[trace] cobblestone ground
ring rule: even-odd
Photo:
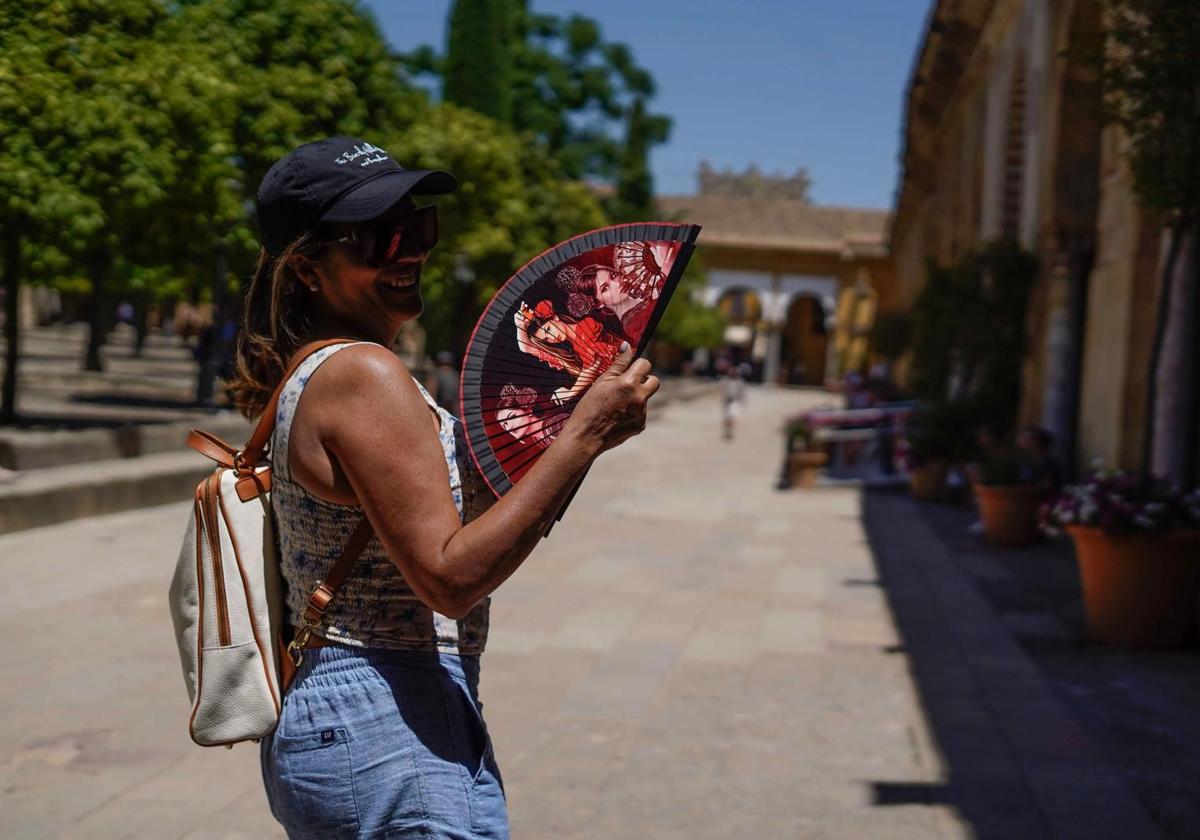
[[[480,689],[507,787],[515,838],[917,838],[966,836],[950,809],[903,794],[939,784],[945,772],[933,750],[864,536],[856,489],[775,492],[781,418],[823,398],[805,392],[753,390],[735,441],[720,441],[715,398],[668,406],[643,435],[598,462],[562,524],[494,598],[492,635]],[[265,806],[253,747],[203,751],[186,736],[186,701],[165,606],[166,587],[188,506],[173,505],[0,537],[0,558],[10,583],[0,607],[1,666],[0,805],[7,837],[278,837]]]

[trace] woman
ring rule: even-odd
[[[420,272],[437,233],[435,210],[416,207],[411,196],[450,192],[457,182],[445,171],[404,171],[382,149],[351,138],[335,138],[301,146],[270,169],[258,193],[258,215],[265,247],[247,297],[233,393],[247,416],[261,411],[296,349],[315,339],[347,339],[308,357],[283,387],[272,448],[274,510],[290,621],[297,626],[306,597],[328,570],[365,514],[375,534],[332,601],[285,698],[278,730],[262,744],[263,775],[272,812],[292,837],[507,837],[505,797],[478,701],[479,656],[486,646],[489,594],[522,564],[592,460],[644,428],[646,402],[659,385],[627,348],[581,400],[556,441],[515,488],[484,511],[486,494],[467,462],[458,421],[434,403],[389,348],[403,323],[421,314]]]
[[[560,315],[549,300],[541,300],[531,309],[522,301],[514,315],[518,348],[523,352],[534,356],[551,367],[564,371],[573,377],[578,377],[586,371],[606,367],[617,354],[621,338],[606,327],[600,319],[588,313],[578,319]]]
[[[542,449],[548,448],[561,431],[569,414],[548,401],[532,387],[507,384],[502,387],[496,417],[501,428],[517,441],[525,440]]]
[[[567,295],[567,310],[575,320],[589,316],[610,321],[619,326],[611,330],[636,345],[647,328],[656,303],[664,288],[676,251],[672,245],[664,243],[626,242],[612,248],[610,256],[613,264],[593,263],[581,269],[566,267],[556,275],[556,283]]]

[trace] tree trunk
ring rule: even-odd
[[[221,333],[225,308],[224,287],[228,268],[227,247],[224,242],[218,242],[214,254],[214,270],[212,290],[212,309],[209,327],[202,331],[197,349],[199,367],[197,372],[196,395],[196,402],[201,405],[212,405],[214,398],[219,363],[218,352],[221,345]]]
[[[20,251],[19,224],[14,223],[6,226],[4,241],[3,263],[5,298],[5,369],[0,396],[0,425],[9,425],[15,423],[19,353],[19,309],[18,305],[20,285]]]
[[[1188,421],[1193,412],[1196,342],[1194,327],[1196,320],[1195,266],[1197,255],[1197,239],[1193,230],[1181,229],[1173,233],[1178,240],[1177,253],[1171,272],[1163,277],[1164,290],[1169,286],[1169,307],[1162,325],[1161,355],[1153,372],[1157,379],[1157,404],[1148,416],[1153,425],[1154,441],[1151,454],[1152,472],[1167,479],[1173,484],[1182,485],[1189,471],[1188,438],[1195,435],[1189,435]]]
[[[149,330],[148,321],[149,317],[150,301],[149,293],[143,290],[136,293],[134,297],[134,317],[135,339],[133,347],[133,356],[141,357]]]
[[[106,248],[102,248],[90,253],[87,260],[89,277],[92,287],[89,311],[89,333],[82,369],[89,371],[103,371],[103,365],[100,356],[100,350],[106,339],[112,320],[111,303],[109,299],[108,278],[111,273],[111,258]]]

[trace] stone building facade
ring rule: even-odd
[[[1137,468],[1162,238],[1162,226],[1142,213],[1134,197],[1122,132],[1101,122],[1101,91],[1093,57],[1101,46],[1098,0],[935,0],[907,91],[901,181],[888,241],[895,264],[897,305],[909,303],[925,281],[927,259],[948,263],[981,242],[1005,238],[1016,241],[1038,257],[1039,271],[1027,324],[1031,350],[1024,364],[1020,422],[1040,424],[1054,432],[1067,459],[1080,467],[1097,458],[1109,466]]]
[[[743,173],[717,172],[702,164],[699,195],[658,197],[657,202],[664,216],[702,225],[698,248],[708,271],[708,286],[703,292],[705,304],[720,308],[726,317],[725,350],[737,361],[752,361],[765,382],[818,385],[849,370],[861,370],[867,362],[867,334],[878,306],[892,303],[892,264],[885,245],[888,216],[887,211],[818,206],[807,199],[808,177],[802,170],[788,177],[764,175],[753,168]]]

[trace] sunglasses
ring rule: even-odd
[[[426,205],[403,216],[385,216],[358,227],[345,236],[325,241],[327,243],[350,243],[356,246],[360,260],[370,268],[380,268],[393,264],[406,254],[412,255],[415,251],[426,252],[432,249],[438,240],[438,221],[436,205]],[[406,241],[417,247],[405,247]]]

